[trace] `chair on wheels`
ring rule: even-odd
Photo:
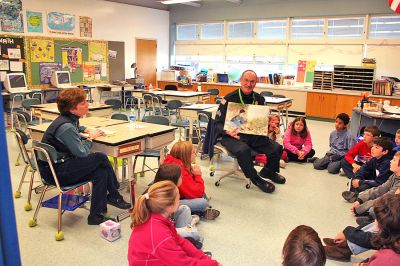
[[[220,99],[219,94],[220,92],[218,88],[211,88],[206,91],[209,92],[211,96],[214,96],[215,98],[215,103],[218,103],[219,102],[221,98]]]
[[[139,157],[143,157],[142,169],[139,176],[143,177],[145,173],[147,171],[152,171],[156,173],[157,168],[152,168],[146,164],[146,158],[150,157],[151,158],[157,158],[158,162],[158,166],[160,163],[160,157],[161,155],[159,150],[156,150],[146,149],[141,153],[135,156],[133,166],[133,172],[135,173],[136,164],[137,160]],[[152,116],[147,116],[142,119],[142,122],[157,124],[162,125],[169,125],[169,121],[167,117],[155,115],[150,115]],[[145,167],[149,168],[145,171]]]
[[[87,195],[83,196],[68,194],[65,193],[88,183],[88,181],[80,182],[67,186],[61,186],[54,168],[53,164],[56,164],[60,162],[57,157],[57,153],[54,147],[44,143],[33,141],[33,145],[34,157],[37,164],[38,168],[44,188],[40,196],[33,218],[29,220],[29,226],[34,228],[37,224],[37,218],[40,207],[54,208],[58,209],[58,216],[57,231],[54,238],[58,241],[64,240],[64,233],[61,229],[62,219],[62,214],[66,211],[73,211],[84,204],[89,198]],[[56,196],[43,202],[46,191],[51,187],[55,187],[58,193]],[[40,167],[39,164],[48,164],[50,173],[50,177],[48,172],[43,170],[43,167]],[[45,181],[47,180],[52,180],[52,182]]]
[[[24,206],[25,211],[30,211],[32,208],[31,202],[31,198],[34,176],[37,170],[35,161],[34,160],[29,154],[26,146],[29,140],[29,137],[20,129],[16,128],[14,133],[16,137],[21,157],[22,157],[25,164],[25,167],[22,175],[17,189],[14,194],[15,199],[16,198],[20,198],[21,196],[21,190],[22,186],[25,181],[26,175],[29,168],[33,169],[32,170],[30,181],[30,186],[29,186],[27,202]]]
[[[177,91],[178,89],[176,85],[171,84],[167,84],[166,86],[165,84],[164,90]]]

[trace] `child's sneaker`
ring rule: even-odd
[[[347,201],[351,203],[354,203],[357,199],[357,194],[355,192],[349,191],[345,191],[342,193],[342,197]]]
[[[286,162],[285,161],[281,159],[279,163],[280,167],[281,168],[285,168],[286,166]]]
[[[220,211],[216,210],[217,209],[207,208],[203,213],[203,217],[208,220],[214,220],[216,218],[220,215]]]
[[[196,225],[200,220],[200,219],[199,215],[192,215],[192,219],[190,223],[190,227],[191,225],[192,227]]]
[[[346,176],[346,175],[343,169],[341,168],[340,167],[339,174],[341,176]]]
[[[306,162],[307,160],[307,163],[312,163],[318,159],[318,157],[313,157],[311,158],[307,158]]]

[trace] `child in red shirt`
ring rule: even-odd
[[[375,126],[371,126],[364,129],[364,136],[363,140],[357,143],[347,152],[345,156],[341,161],[341,167],[347,177],[350,179],[354,178],[354,174],[359,170],[362,165],[372,158],[371,153],[371,148],[374,141],[374,137],[378,137],[380,134],[379,128]]]

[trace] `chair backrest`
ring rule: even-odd
[[[41,103],[41,101],[39,99],[35,98],[31,98],[27,99],[23,99],[21,104],[24,109],[29,110],[30,110],[32,105],[42,104]]]
[[[121,109],[122,105],[122,104],[121,100],[117,99],[106,99],[104,103],[108,105],[111,105],[113,110]]]
[[[272,95],[272,97],[281,98],[286,98],[286,96],[282,95],[274,95],[276,94]]]
[[[15,128],[14,134],[15,134],[20,152],[25,164],[30,164],[30,160],[26,147],[27,142],[28,144],[29,137],[21,130],[17,128]]]
[[[151,115],[149,116],[145,116],[142,120],[142,122],[158,124],[163,125],[169,125],[169,121],[167,117],[155,115]]]
[[[125,114],[119,113],[115,113],[117,114],[112,114],[111,119],[120,120],[129,121],[128,116]]]
[[[34,98],[38,99],[42,104],[42,99],[43,95],[42,92],[34,91],[35,92],[31,92],[28,94],[30,98]]]
[[[33,140],[33,152],[35,160],[38,165],[43,162],[48,164],[50,169],[50,173],[53,177],[49,176],[48,177],[49,173],[45,172],[43,168],[38,166],[38,170],[40,174],[43,183],[45,184],[49,184],[48,179],[53,179],[58,189],[61,190],[60,184],[59,184],[57,176],[53,166],[53,164],[58,162],[57,155],[57,153],[54,147],[48,144],[47,144]]]
[[[26,133],[29,121],[30,122],[31,122],[31,118],[29,114],[28,113],[24,111],[19,110],[17,111],[12,113],[13,117],[14,126],[19,129],[23,130]]]
[[[171,84],[167,84],[167,86],[166,84],[164,90],[170,90],[177,91],[178,89],[176,85]]]
[[[147,93],[143,93],[142,95],[142,99],[145,111],[145,112],[153,109],[154,111],[153,106],[153,98],[152,94]]]
[[[217,88],[211,88],[209,89],[208,90],[208,91],[211,95],[216,96],[220,95],[219,94],[219,89]]]
[[[162,110],[162,97],[158,95],[154,95],[153,93],[152,98],[152,104],[154,112],[160,112],[161,114]]]
[[[271,96],[274,94],[272,92],[268,91],[263,91],[259,94],[264,97],[265,96]]]
[[[170,110],[175,110],[179,108],[183,105],[181,101],[179,100],[171,100],[167,102],[167,108]]]

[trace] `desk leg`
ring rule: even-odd
[[[286,118],[285,131],[287,129],[288,125],[288,108],[286,108]]]
[[[189,121],[189,141],[192,141],[193,133],[193,119],[192,117],[188,117]]]

